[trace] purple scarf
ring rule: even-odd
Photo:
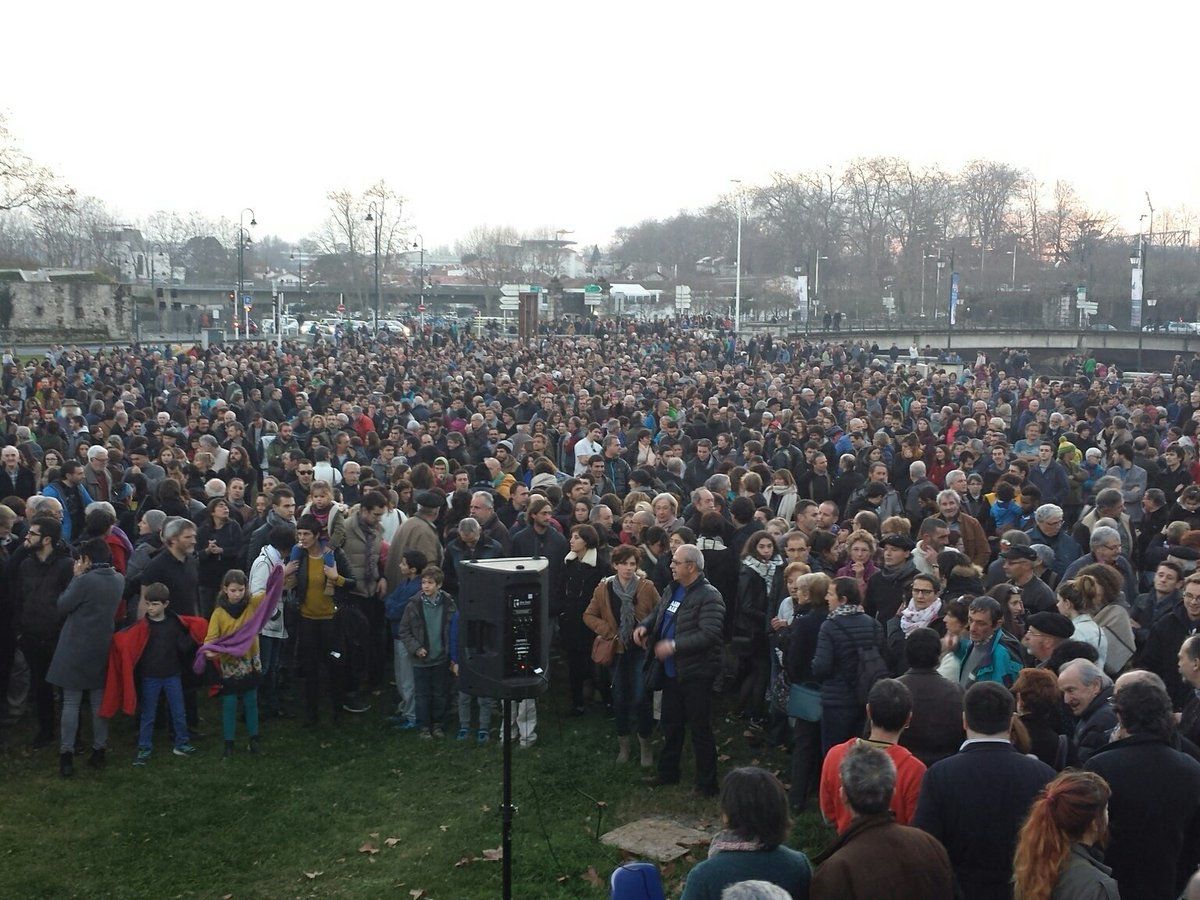
[[[283,585],[283,565],[276,565],[269,576],[263,600],[251,616],[236,630],[214,641],[205,643],[198,648],[193,665],[194,672],[198,674],[203,672],[206,661],[205,653],[209,651],[237,657],[243,656],[259,634],[264,624],[274,613],[282,597]]]

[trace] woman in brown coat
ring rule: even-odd
[[[599,582],[583,615],[584,624],[604,640],[615,640],[611,665],[613,706],[619,746],[618,762],[627,762],[629,757],[631,722],[631,713],[636,713],[641,767],[650,767],[653,763],[649,740],[653,725],[651,699],[645,692],[642,671],[646,652],[631,640],[632,633],[637,624],[652,613],[659,601],[659,594],[651,581],[638,572],[639,552],[633,545],[621,545],[612,552],[611,561],[617,573]]]

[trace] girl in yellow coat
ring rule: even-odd
[[[225,744],[223,758],[233,756],[237,717],[238,699],[242,698],[251,754],[259,751],[259,725],[257,688],[262,672],[258,638],[256,635],[242,656],[206,651],[205,655],[216,662],[221,674],[222,725]],[[236,568],[227,572],[223,579],[211,619],[205,644],[212,643],[237,631],[254,615],[256,609],[265,599],[265,592],[249,597],[246,574]]]

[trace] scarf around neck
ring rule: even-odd
[[[922,611],[917,609],[914,601],[910,600],[907,606],[900,614],[900,626],[905,637],[918,628],[927,627],[936,619],[942,605],[941,600],[937,599]]]
[[[769,592],[770,591],[775,573],[780,564],[780,560],[776,556],[770,560],[765,562],[753,556],[748,556],[744,558],[743,563],[748,568],[757,573],[763,580]]]
[[[609,579],[609,588],[620,602],[619,613],[618,634],[623,646],[629,646],[633,631],[636,626],[635,604],[637,595],[642,579],[635,575],[627,590],[622,584],[618,576],[614,575]]]
[[[865,613],[861,604],[851,604],[847,603],[840,606],[830,612],[830,617],[839,617]]]
[[[745,839],[740,835],[730,830],[723,830],[714,836],[709,846],[708,858],[711,858],[722,852],[761,852],[767,849],[765,845],[759,841]]]

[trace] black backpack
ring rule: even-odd
[[[873,642],[870,646],[862,647],[856,647],[857,665],[855,684],[855,693],[857,701],[861,704],[866,705],[871,688],[877,681],[890,677],[890,670],[878,643]],[[874,634],[878,634],[878,623],[873,622]],[[843,627],[843,632],[850,639],[850,633]]]

